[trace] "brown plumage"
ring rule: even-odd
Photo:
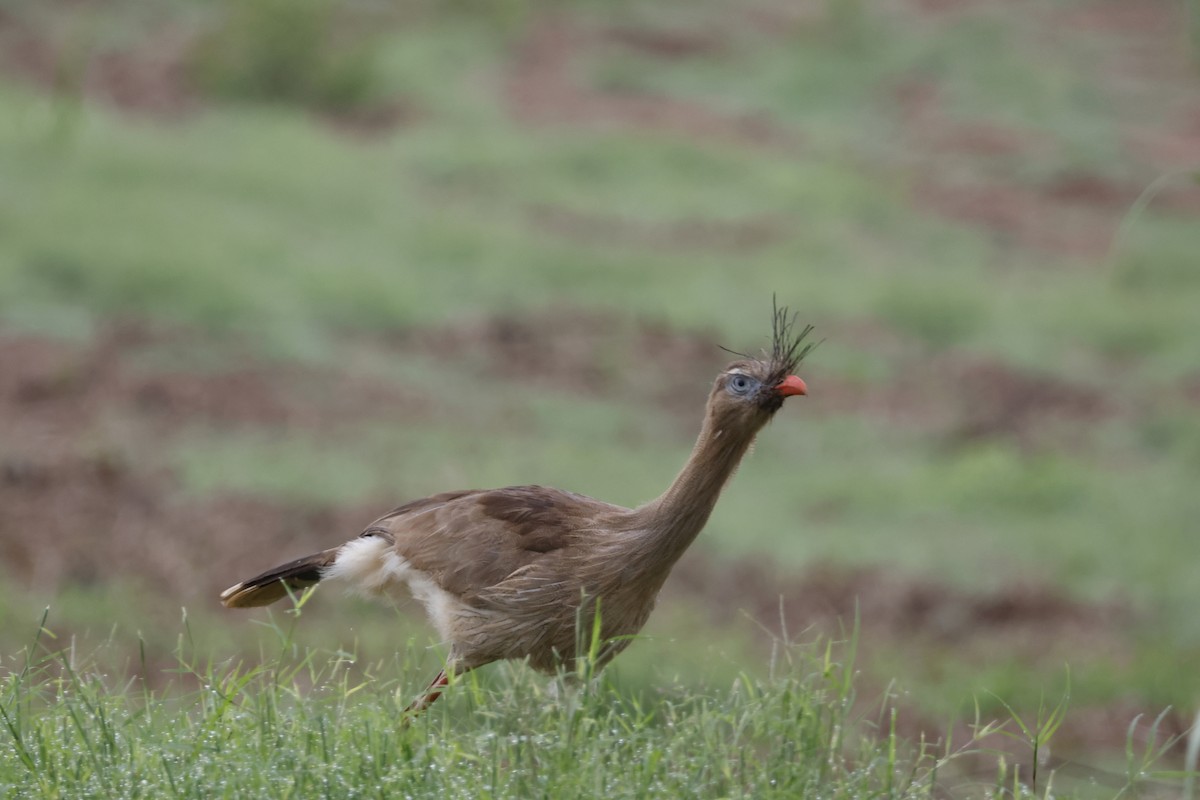
[[[549,673],[577,655],[577,643],[590,641],[594,620],[600,620],[600,667],[621,651],[644,625],[670,569],[705,525],[722,489],[759,432],[789,396],[807,393],[803,381],[791,373],[814,345],[802,343],[812,326],[793,334],[793,318],[783,309],[775,310],[772,351],[759,358],[745,356],[727,366],[716,379],[708,401],[700,436],[683,469],[662,496],[631,510],[567,491],[539,486],[449,492],[410,502],[383,516],[346,544],[275,568],[227,589],[220,598],[227,607],[263,606],[320,581],[338,581],[366,594],[383,594],[406,588],[424,605],[438,633],[450,647],[447,669],[459,673],[501,659],[526,659],[536,669]],[[436,699],[447,679],[443,671],[412,709],[423,708]]]

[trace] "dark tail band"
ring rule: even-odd
[[[316,584],[321,580],[323,570],[334,563],[338,548],[334,548],[281,565],[243,582],[230,587],[220,594],[220,600],[226,607],[234,608],[266,606],[288,595],[289,590],[294,593]]]

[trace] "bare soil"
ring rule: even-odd
[[[316,367],[296,363],[266,362],[225,343],[220,368],[206,369],[188,361],[191,346],[206,347],[205,340],[181,331],[130,321],[110,324],[82,345],[44,337],[0,332],[0,409],[0,433],[10,449],[21,450],[35,436],[44,444],[54,439],[75,447],[85,432],[105,424],[106,418],[125,416],[159,434],[199,421],[224,426],[330,427],[342,421],[421,411],[425,399],[387,381],[347,369]],[[183,362],[182,368],[166,362],[172,359]]]
[[[786,223],[784,219],[765,215],[734,220],[688,219],[663,223],[649,223],[627,217],[586,214],[564,208],[541,206],[529,210],[530,224],[538,230],[582,244],[596,246],[622,246],[679,253],[719,253],[734,256],[758,250],[776,243],[785,237]]]
[[[195,39],[190,33],[170,27],[162,27],[141,38],[137,46],[118,49],[95,49],[78,37],[30,25],[15,16],[0,15],[0,70],[45,90],[67,96],[85,97],[122,110],[166,118],[179,117],[198,108],[201,100],[188,79],[186,63]]]
[[[815,362],[809,382],[815,389],[806,400],[807,413],[814,415],[863,415],[887,420],[891,424],[917,429],[949,445],[978,440],[1006,441],[1028,450],[1070,447],[1073,425],[1096,422],[1131,412],[1110,401],[1099,388],[1047,373],[1021,369],[993,359],[953,351],[920,357],[910,354],[894,361],[894,377],[890,382],[862,385],[834,376],[824,376]]]
[[[536,17],[518,46],[502,87],[512,116],[527,125],[652,131],[693,139],[704,139],[792,153],[801,146],[800,136],[761,114],[728,114],[696,103],[667,96],[621,91],[588,85],[575,77],[579,56],[598,47],[615,45],[645,53],[674,58],[720,49],[720,39],[714,34],[686,34],[644,33],[636,36],[624,28],[594,30],[581,26],[564,13],[552,13]]]
[[[813,629],[836,636],[849,633],[858,614],[864,642],[899,642],[953,648],[961,654],[1008,653],[1030,663],[1055,663],[1063,653],[1104,651],[1106,657],[1123,654],[1136,615],[1130,607],[1116,601],[1101,604],[1079,601],[1052,587],[1035,582],[1010,584],[989,591],[968,591],[937,580],[913,578],[881,567],[839,567],[827,564],[812,565],[797,575],[781,576],[753,561],[714,563],[701,552],[685,557],[672,579],[670,591],[692,604],[702,604],[713,617],[729,623],[747,615],[774,636],[794,639]]]
[[[652,402],[685,416],[690,431],[698,418],[697,404],[711,385],[716,371],[727,359],[711,333],[677,331],[655,321],[623,318],[594,311],[565,308],[522,316],[497,316],[435,329],[413,331],[404,338],[402,345],[456,363],[476,363],[489,375],[508,380],[519,379],[554,388],[594,396]]]
[[[336,431],[339,425],[398,414],[420,415],[425,401],[371,377],[292,364],[263,363],[244,356],[218,369],[196,371],[146,367],[147,356],[168,348],[187,350],[183,335],[138,324],[115,324],[84,345],[25,335],[0,335],[0,518],[0,551],[7,573],[44,588],[130,577],[186,598],[210,594],[216,583],[237,571],[242,559],[266,552],[323,546],[341,531],[352,531],[370,521],[372,514],[275,504],[248,497],[231,496],[199,499],[187,496],[164,465],[162,451],[172,437],[199,424],[224,428]]]
[[[210,102],[196,79],[194,60],[202,41],[202,30],[160,22],[135,39],[120,46],[99,46],[69,27],[38,24],[22,16],[0,12],[0,72],[68,101],[85,100],[123,112],[162,121],[185,120]],[[344,108],[313,109],[314,118],[338,132],[357,139],[371,139],[419,121],[422,112],[406,97],[390,97]]]

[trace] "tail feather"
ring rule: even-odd
[[[219,597],[224,606],[231,608],[254,607],[268,605],[288,595],[289,591],[293,593],[318,583],[322,578],[322,572],[334,563],[339,548],[334,548],[283,564],[228,588]]]

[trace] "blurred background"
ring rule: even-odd
[[[249,573],[342,541],[399,502],[447,489],[543,482],[632,506],[659,494],[688,455],[723,347],[751,351],[768,343],[772,292],[825,340],[802,369],[812,393],[777,416],[668,586],[646,636],[614,665],[619,680],[642,692],[725,684],[740,671],[766,672],[779,641],[847,636],[859,614],[860,698],[896,697],[907,732],[942,732],[956,719],[1029,707],[1070,690],[1072,711],[1059,740],[1070,750],[1121,748],[1135,715],[1166,713],[1164,732],[1184,730],[1200,697],[1200,81],[1200,5],[1194,0],[697,0],[664,2],[495,0],[0,0],[0,660],[29,643],[46,605],[56,641],[108,642],[152,682],[169,663],[185,607],[196,646],[217,660],[260,653],[262,614],[220,610],[216,592]],[[377,607],[325,594],[305,607],[301,641],[380,662],[411,637],[431,641],[417,609]]]

